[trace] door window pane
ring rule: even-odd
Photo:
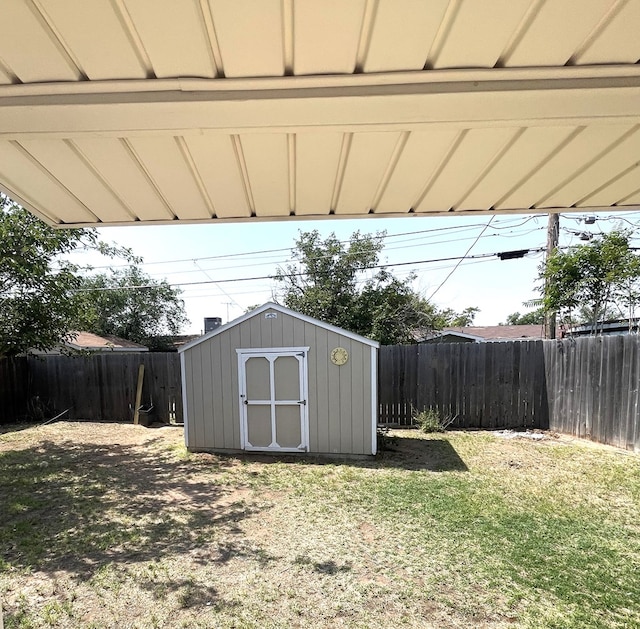
[[[280,356],[275,360],[274,367],[275,392],[276,400],[291,400],[300,401],[299,365],[298,360],[293,356]]]
[[[253,447],[268,447],[271,443],[271,407],[264,405],[247,405],[247,418],[248,440]]]
[[[245,364],[246,374],[247,400],[271,400],[270,385],[270,381],[269,360],[263,357],[252,357],[247,360]]]

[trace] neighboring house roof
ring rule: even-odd
[[[336,333],[340,335],[373,347],[379,348],[379,343],[367,338],[308,316],[297,312],[275,303],[268,302],[263,305],[220,327],[178,348],[178,352],[181,353],[211,338],[236,326],[250,318],[260,314],[268,310],[274,310]]]
[[[110,335],[101,336],[88,332],[80,331],[74,333],[73,338],[64,342],[65,346],[71,349],[82,351],[107,352],[107,351],[130,352],[149,352],[148,347],[116,336]]]
[[[435,341],[439,338],[457,336],[462,340],[475,340],[476,342],[495,341],[518,340],[532,340],[544,338],[544,327],[541,323],[534,325],[517,325],[483,326],[449,327],[445,329],[422,340],[422,342]]]
[[[171,341],[171,345],[172,345],[175,351],[177,351],[183,346],[199,338],[203,335],[199,334],[189,334],[187,335],[182,335],[174,336]]]
[[[602,335],[624,335],[632,333],[638,333],[640,326],[640,318],[633,318],[631,319],[617,319],[604,321],[600,321],[596,324],[594,332],[594,324],[588,323],[577,325],[564,330],[563,337],[587,336],[595,334]]]

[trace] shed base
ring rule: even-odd
[[[354,454],[336,453],[314,452],[285,452],[263,451],[250,451],[239,449],[200,448],[199,448],[187,447],[188,452],[195,453],[203,453],[218,454],[236,456],[242,455],[253,458],[267,456],[271,458],[293,458],[304,459],[315,458],[337,460],[369,460],[377,456],[372,454]]]

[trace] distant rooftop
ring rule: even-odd
[[[149,351],[148,347],[116,336],[110,335],[101,336],[88,332],[80,331],[74,333],[74,337],[64,344],[75,350],[94,351],[128,351],[145,352]]]
[[[458,336],[462,340],[479,342],[492,341],[521,340],[535,340],[544,338],[544,327],[541,323],[534,325],[516,325],[482,326],[448,327],[440,331],[424,338],[421,342],[436,342],[447,337],[454,337]]]

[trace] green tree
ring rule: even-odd
[[[101,335],[113,335],[147,345],[152,349],[168,349],[169,336],[178,334],[188,321],[184,309],[179,290],[170,286],[165,280],[155,280],[135,265],[121,269],[85,277],[81,280],[79,298],[82,303],[82,329]]]
[[[540,307],[532,311],[525,313],[516,312],[508,315],[504,325],[540,325],[544,324],[544,308]]]
[[[61,339],[69,338],[70,331],[75,329],[79,318],[79,304],[74,291],[80,286],[79,267],[64,257],[78,249],[94,249],[106,255],[127,254],[126,250],[120,250],[100,242],[95,231],[91,229],[59,230],[50,227],[5,196],[0,194],[0,355],[15,355],[32,349],[45,351],[57,345]]]
[[[465,327],[472,326],[476,315],[479,311],[479,307],[466,307],[462,312],[458,313],[448,309],[444,312],[449,314],[448,321],[443,325],[454,327]]]
[[[355,232],[347,243],[341,243],[333,233],[323,241],[317,230],[301,233],[296,241],[293,255],[296,262],[278,270],[275,278],[283,287],[280,297],[287,307],[386,344],[415,342],[418,335],[447,326],[457,314],[450,310],[439,310],[411,288],[413,275],[402,281],[383,269],[374,272],[372,267],[377,266],[383,246],[384,232],[373,236]],[[474,315],[473,309],[466,309],[466,317]]]
[[[541,289],[545,311],[556,310],[562,319],[569,323],[576,322],[587,315],[595,333],[597,329],[597,323],[617,311],[632,317],[640,296],[640,260],[630,246],[630,231],[614,231],[596,238],[588,244],[577,246],[565,251],[557,250],[541,268],[539,278],[544,281]]]

